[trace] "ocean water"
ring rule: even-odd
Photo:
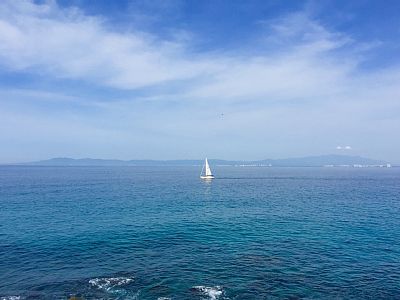
[[[320,168],[255,168],[213,167],[218,178],[210,182],[200,181],[198,167],[4,167],[0,168],[0,299],[67,299],[73,294],[89,299],[351,299],[400,299],[400,168],[383,169]]]

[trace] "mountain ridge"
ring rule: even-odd
[[[337,155],[331,154],[329,155],[324,155],[300,157],[277,159],[251,160],[250,161],[242,160],[233,160],[209,159],[210,164],[215,165],[238,166],[236,165],[253,166],[275,166],[284,167],[297,166],[310,167],[331,165],[335,166],[346,165],[384,165],[388,163],[386,161],[367,158],[359,156]],[[55,166],[181,166],[202,165],[204,160],[129,160],[107,159],[82,158],[78,159],[65,157],[58,157],[45,160],[15,164],[18,165]]]

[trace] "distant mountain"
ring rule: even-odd
[[[319,166],[332,165],[336,166],[343,165],[380,165],[388,163],[385,161],[371,159],[358,156],[336,155],[322,155],[320,156],[313,156],[297,158],[280,159],[274,160],[273,165],[280,166]]]
[[[195,165],[199,165],[203,162],[200,160],[165,160],[167,161],[160,160],[133,160],[99,159],[85,158],[81,159],[65,158],[54,158],[35,162],[26,163],[23,165],[30,165],[53,166],[177,166],[181,165],[184,166]]]
[[[282,167],[297,166],[312,167],[330,165],[338,166],[343,165],[383,165],[388,162],[356,156],[336,155],[322,155],[320,156],[315,156],[281,159],[268,159],[256,161],[237,161],[213,159],[208,159],[213,166],[220,165],[233,166],[237,165],[250,166],[273,166]],[[98,159],[85,158],[81,159],[65,158],[53,158],[51,159],[21,164],[24,165],[49,166],[187,166],[202,165],[204,160],[120,160]]]

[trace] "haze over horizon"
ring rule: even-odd
[[[328,154],[326,155],[321,155],[297,157],[275,158],[266,158],[258,160],[238,159],[227,160],[214,157],[208,157],[208,161],[217,165],[235,165],[243,163],[257,164],[263,164],[259,166],[288,166],[286,167],[329,166],[386,166],[386,163],[397,168],[398,164],[392,162],[359,156],[338,154]],[[111,158],[71,157],[54,157],[52,158],[34,161],[30,161],[9,163],[0,163],[0,165],[27,165],[50,166],[82,166],[86,165],[99,166],[119,166],[136,165],[141,166],[182,165],[184,166],[196,163],[200,165],[204,164],[204,158],[178,159],[161,160],[149,159],[126,159],[124,160]]]
[[[393,1],[245,1],[111,1],[61,0],[57,1],[3,0],[0,5],[0,163],[26,162],[59,157],[169,160],[209,157],[231,160],[255,160],[328,154],[354,155],[400,163],[400,141],[395,138],[400,130],[400,1]]]

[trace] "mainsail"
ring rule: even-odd
[[[208,176],[212,176],[212,173],[208,163],[207,157],[205,160],[205,175]]]
[[[200,178],[205,179],[213,179],[214,177],[211,171],[207,158],[206,157],[200,176]],[[205,173],[202,172],[205,171]]]

